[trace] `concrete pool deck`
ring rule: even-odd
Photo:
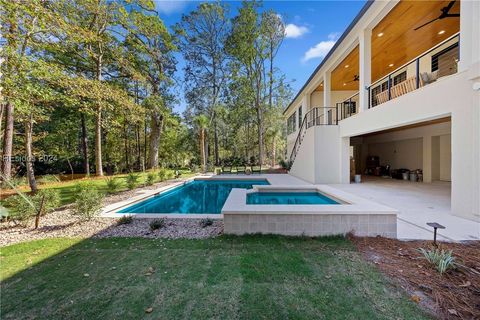
[[[329,185],[329,187],[357,196],[378,204],[398,210],[397,221],[397,237],[404,240],[423,239],[429,240],[433,238],[433,231],[425,224],[429,222],[437,222],[447,227],[443,230],[439,230],[439,239],[447,241],[480,240],[480,223],[452,215],[450,208],[450,183],[446,182],[422,183],[379,178],[365,178],[361,184],[341,184]],[[272,186],[287,186],[293,188],[303,186],[314,186],[307,182],[287,174],[256,174],[248,175],[227,174],[215,176],[215,179],[267,179]],[[116,212],[122,208],[184,183],[186,181],[181,181],[168,186],[152,190],[145,190],[140,192],[135,197],[105,207],[101,215],[107,217],[119,217],[123,215]],[[223,214],[199,215],[169,214],[136,214],[137,218],[156,218],[161,217],[180,218],[204,218],[223,219]],[[208,179],[213,175],[200,175],[190,179]]]
[[[355,194],[375,202],[393,207],[399,211],[397,235],[399,239],[422,239],[429,240],[433,239],[433,230],[425,224],[428,222],[438,222],[447,228],[438,231],[440,240],[451,241],[480,240],[480,223],[453,215],[450,208],[450,197],[451,187],[449,182],[438,181],[430,183],[423,183],[372,177],[362,177],[363,182],[358,184],[336,184],[331,186],[338,189]]]

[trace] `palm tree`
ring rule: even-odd
[[[204,115],[200,115],[195,118],[195,124],[196,124],[199,131],[199,138],[200,152],[202,160],[202,169],[205,173],[206,169],[207,163],[207,158],[205,144],[205,136],[206,128],[208,127],[209,119]]]

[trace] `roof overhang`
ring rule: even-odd
[[[365,14],[373,3],[376,1],[374,0],[368,0],[347,28],[336,42],[322,61],[316,68],[302,87],[288,106],[283,112],[284,114],[295,104],[297,100],[301,95],[309,83],[315,76],[323,66],[329,59],[347,36]]]

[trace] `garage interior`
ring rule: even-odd
[[[353,182],[356,175],[361,175],[363,180],[378,177],[389,178],[414,182],[424,182],[428,183],[438,181],[451,182],[451,117],[432,120],[354,137],[350,138],[350,154],[351,158],[350,173]]]

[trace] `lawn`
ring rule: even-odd
[[[402,291],[391,284],[370,264],[364,261],[348,240],[338,237],[316,239],[269,236],[223,237],[204,240],[152,240],[136,238],[96,239],[49,239],[19,244],[1,248],[1,319],[41,318],[46,319],[179,319],[230,318],[299,319],[429,319]]]
[[[117,192],[127,190],[126,178],[127,174],[119,174],[114,176],[94,177],[73,180],[60,182],[53,182],[45,184],[39,184],[39,189],[56,189],[59,193],[61,205],[65,205],[74,202],[74,198],[76,193],[76,188],[77,184],[87,182],[98,189],[100,192],[105,193],[108,191],[107,183],[107,179],[112,178],[119,180],[120,186]],[[139,179],[138,181],[140,187],[143,184],[149,172],[139,172]],[[187,170],[179,170],[181,173],[181,178],[188,178],[193,176],[197,173],[193,173]],[[17,188],[23,192],[27,192],[31,189],[26,185]],[[156,182],[160,182],[158,176]],[[173,173],[173,169],[168,171]],[[11,193],[14,194],[13,190]],[[41,180],[40,176],[39,180]]]

